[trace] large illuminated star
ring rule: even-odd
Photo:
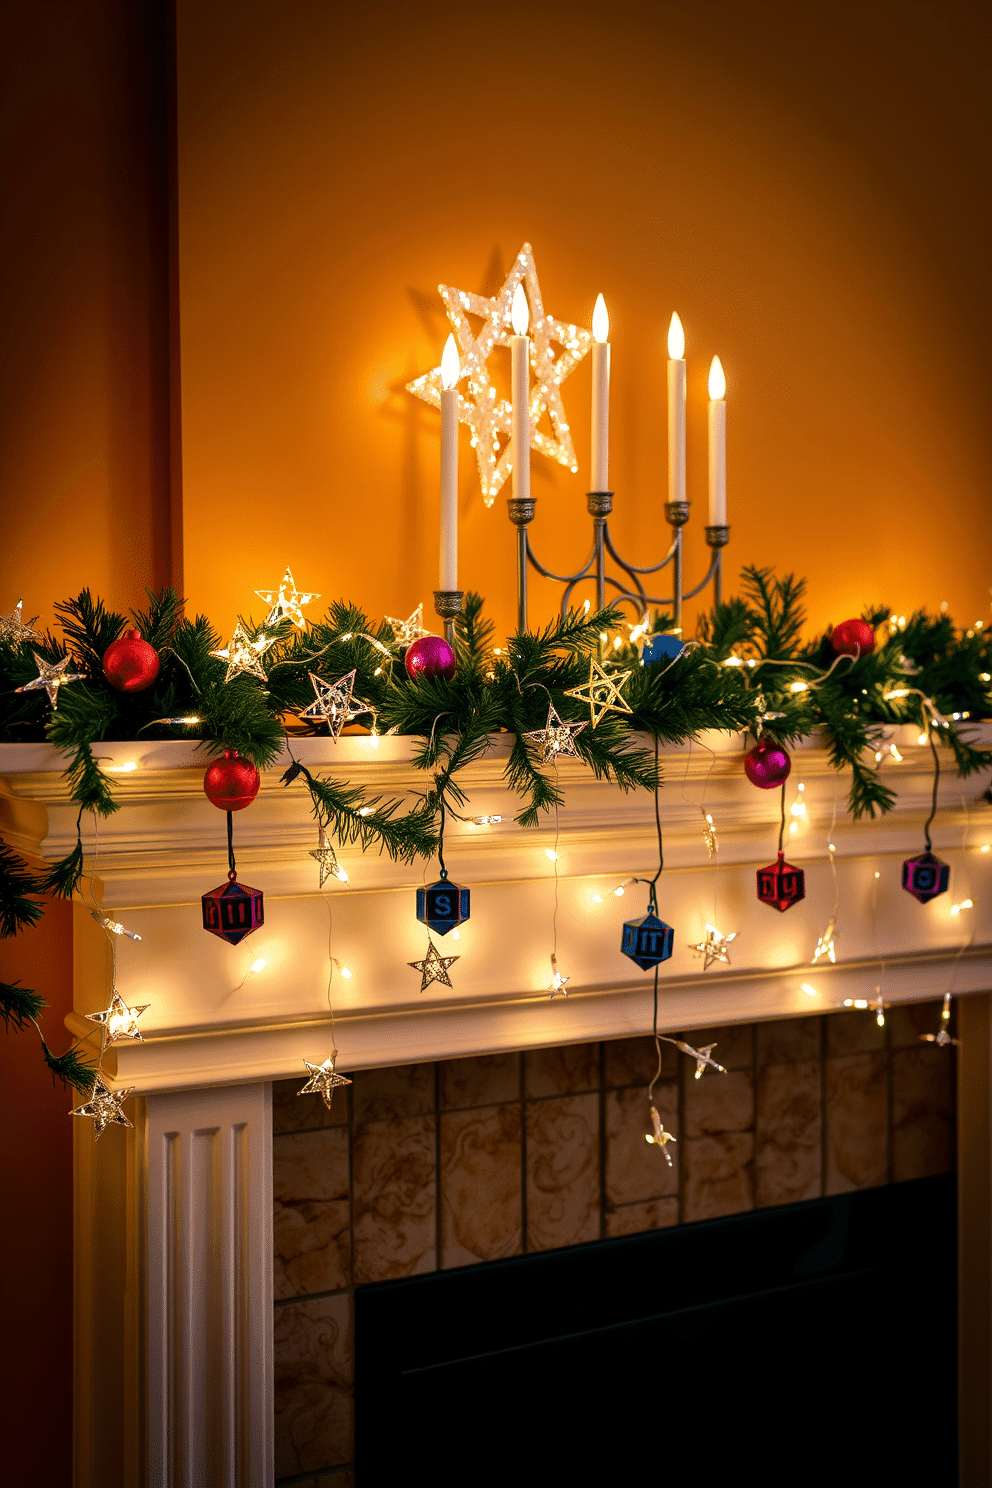
[[[336,1051],[319,1065],[315,1065],[304,1059],[305,1066],[309,1072],[310,1077],[304,1087],[297,1092],[298,1095],[313,1093],[319,1093],[328,1110],[332,1109],[333,1092],[335,1088],[352,1084],[351,1080],[335,1072],[334,1067]]]
[[[109,1124],[118,1124],[128,1128],[133,1125],[121,1108],[124,1102],[133,1092],[133,1088],[114,1091],[108,1089],[99,1073],[94,1078],[94,1084],[88,1101],[74,1108],[70,1115],[91,1118],[95,1124],[95,1138],[98,1139]]]
[[[511,305],[516,286],[523,282],[529,305],[530,362],[533,375],[530,398],[531,447],[575,472],[578,468],[560,389],[563,382],[591,348],[591,332],[545,313],[531,245],[524,243],[500,291],[492,298],[444,285],[438,287],[458,344],[461,381],[467,380],[467,392],[459,391],[458,418],[469,426],[476,451],[484,503],[490,507],[510,472],[511,403],[498,395],[487,365],[494,349],[508,346],[511,333]],[[409,391],[436,407],[440,407],[441,370],[439,365],[407,385]],[[468,315],[482,317],[482,327],[476,334]],[[550,434],[539,426],[546,412],[551,426]],[[560,348],[556,356],[552,343]]]
[[[227,647],[211,651],[209,655],[228,662],[225,684],[242,674],[253,676],[263,681],[267,680],[266,674],[261,664],[260,658],[275,642],[275,638],[270,638],[261,633],[253,640],[239,620],[233,635]]]
[[[288,566],[277,590],[254,591],[265,603],[271,606],[264,623],[268,625],[277,625],[284,619],[290,619],[298,628],[303,628],[306,623],[301,607],[321,597],[319,593],[305,593],[297,590],[291,570]]]
[[[620,694],[620,689],[633,673],[629,670],[616,674],[607,673],[595,658],[590,658],[590,673],[588,683],[566,691],[565,696],[578,698],[589,703],[592,727],[596,726],[607,711],[616,711],[629,714],[633,711]]]
[[[315,693],[315,702],[298,714],[302,720],[323,722],[327,724],[332,738],[336,741],[345,725],[355,717],[373,710],[352,697],[356,673],[354,669],[335,682],[330,684],[312,672],[308,674]]]
[[[29,622],[23,622],[23,600],[19,599],[13,610],[8,614],[0,616],[0,640],[11,645],[19,645],[31,638],[40,638],[40,634],[32,628],[33,620]]]
[[[107,1008],[97,1013],[86,1015],[87,1019],[103,1026],[105,1030],[104,1044],[109,1045],[123,1039],[142,1041],[142,1035],[138,1027],[138,1021],[150,1005],[127,1006],[115,987],[110,1004]]]
[[[56,663],[49,663],[36,652],[31,651],[39,672],[39,676],[13,691],[22,693],[34,690],[44,690],[54,713],[58,709],[58,690],[62,686],[78,680],[84,680],[84,674],[69,674],[66,669],[71,663],[71,657],[67,656]]]

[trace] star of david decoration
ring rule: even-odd
[[[340,877],[340,867],[334,850],[331,844],[326,831],[321,829],[319,847],[309,850],[309,855],[316,860],[319,866],[319,887],[322,888],[328,876]]]
[[[724,935],[712,924],[707,923],[705,927],[706,934],[703,940],[688,947],[698,956],[702,956],[704,960],[704,971],[708,970],[711,965],[717,962],[730,965],[729,945],[736,937],[737,931]]]
[[[838,936],[835,928],[836,922],[835,917],[831,916],[823,933],[818,939],[811,964],[817,964],[820,958],[825,956],[832,965],[836,963],[835,941]]]
[[[288,619],[299,628],[303,628],[306,622],[302,614],[302,607],[321,597],[319,593],[303,593],[296,588],[291,569],[287,566],[278,590],[253,591],[255,594],[271,607],[264,622],[267,625],[276,625],[284,619]]]
[[[263,681],[267,680],[260,658],[275,642],[274,638],[265,637],[263,633],[253,640],[240,621],[236,625],[233,636],[227,647],[212,651],[209,655],[228,662],[227,670],[224,680],[226,684],[239,675],[251,675]]]
[[[384,620],[392,629],[394,637],[394,643],[399,647],[409,646],[414,640],[431,633],[423,627],[423,603],[421,602],[406,620],[401,620],[387,615]]]
[[[462,380],[467,380],[467,393],[459,392],[458,418],[469,426],[476,454],[484,503],[490,507],[511,470],[510,455],[511,403],[498,395],[487,365],[495,348],[508,346],[512,332],[510,307],[518,284],[524,284],[530,311],[530,363],[534,378],[530,396],[531,447],[575,472],[578,468],[560,387],[592,346],[591,332],[545,313],[531,245],[524,243],[501,289],[492,298],[444,285],[438,286],[458,347]],[[407,385],[409,391],[435,407],[440,407],[441,369],[439,365]],[[478,334],[469,320],[469,314],[483,319]],[[540,427],[546,413],[550,423],[550,434]]]
[[[352,697],[357,668],[333,683],[328,683],[312,672],[308,674],[315,693],[315,702],[298,714],[302,720],[322,722],[328,726],[332,738],[336,741],[345,725],[359,715],[373,710]]]
[[[33,617],[32,621],[25,623],[22,616],[23,606],[23,600],[19,599],[14,609],[8,615],[0,615],[0,640],[9,644],[18,645],[31,638],[40,638],[40,634],[32,628],[33,622],[37,617]]]
[[[70,1115],[92,1119],[95,1124],[95,1140],[99,1138],[108,1125],[115,1124],[130,1128],[132,1124],[121,1108],[124,1102],[132,1093],[134,1087],[110,1092],[99,1072],[95,1077],[89,1100],[73,1109]]]
[[[421,992],[425,991],[434,981],[449,987],[453,986],[449,973],[449,969],[459,957],[455,956],[442,956],[432,942],[429,942],[426,956],[423,960],[407,964],[412,968],[421,972],[422,979]]]
[[[32,650],[33,657],[39,673],[38,677],[16,689],[17,694],[35,690],[45,690],[53,712],[57,710],[58,689],[62,686],[78,680],[84,680],[84,674],[70,674],[66,671],[72,660],[68,656],[56,663],[49,663]]]
[[[304,1087],[297,1092],[298,1096],[314,1093],[319,1094],[328,1110],[332,1108],[333,1092],[335,1088],[352,1084],[351,1080],[335,1072],[334,1065],[337,1055],[336,1051],[319,1065],[313,1064],[305,1059],[303,1061],[310,1076]]]
[[[532,742],[536,750],[540,751],[540,763],[545,764],[564,756],[580,757],[574,742],[575,736],[587,726],[585,721],[579,722],[567,722],[562,720],[553,705],[549,705],[547,720],[543,729],[525,733],[524,738]]]
[[[111,1000],[107,1008],[97,1013],[86,1015],[88,1020],[101,1025],[104,1030],[104,1046],[115,1043],[121,1039],[143,1040],[137,1022],[150,1005],[127,1006],[115,988]]]
[[[566,691],[565,695],[589,702],[591,722],[594,729],[606,712],[613,711],[630,714],[632,710],[620,693],[620,689],[632,674],[631,669],[615,675],[607,673],[598,661],[590,657],[590,671],[588,683]]]

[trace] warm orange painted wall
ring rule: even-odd
[[[405,380],[435,362],[446,334],[436,282],[489,291],[525,237],[534,243],[547,309],[588,323],[596,291],[606,293],[613,321],[615,535],[642,562],[664,550],[664,332],[673,307],[682,314],[689,341],[691,527],[689,572],[701,568],[705,514],[705,378],[710,356],[719,351],[729,376],[731,563],[764,562],[810,575],[812,616],[819,625],[881,600],[901,609],[947,600],[964,623],[988,612],[988,367],[987,4],[906,0],[708,0],[509,0],[497,8],[451,0],[381,0],[361,8],[325,0],[179,0],[179,159],[186,589],[225,626],[291,563],[299,584],[360,600],[374,613],[404,614],[436,585],[438,417],[401,390]],[[582,470],[574,477],[535,458],[535,547],[553,568],[580,561],[587,545],[588,368],[564,387]],[[484,511],[465,434],[461,468],[462,584],[483,589],[506,626],[512,616],[513,540],[502,499]],[[549,614],[555,596],[538,590],[531,617]]]
[[[3,83],[0,89],[0,241],[0,509],[3,515],[0,611],[9,610],[23,593],[26,613],[51,624],[53,602],[88,586],[116,607],[142,602],[145,586],[168,582],[170,572],[169,503],[169,352],[167,188],[166,34],[162,0],[4,0],[0,12]]]

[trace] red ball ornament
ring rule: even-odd
[[[831,633],[830,640],[835,653],[850,655],[855,657],[868,655],[873,651],[875,642],[874,632],[870,624],[861,618],[853,618],[845,621],[835,627]]]
[[[405,656],[405,665],[408,675],[413,679],[441,677],[448,680],[454,675],[457,663],[456,655],[452,646],[443,637],[428,635],[414,640],[407,649]]]
[[[138,629],[130,629],[108,647],[102,659],[102,667],[105,678],[112,687],[124,693],[135,693],[145,690],[153,684],[159,674],[160,658],[155,649],[141,637]]]
[[[229,812],[244,809],[254,801],[260,786],[259,772],[252,762],[239,756],[238,750],[226,750],[222,759],[211,764],[205,772],[203,784],[204,791],[211,803],[220,809]]]
[[[776,743],[767,737],[762,737],[745,755],[744,766],[747,777],[752,784],[763,789],[770,789],[780,785],[787,779],[791,771],[791,758],[784,746]]]

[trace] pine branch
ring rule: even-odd
[[[26,862],[5,843],[0,840],[0,938],[10,938],[39,921],[43,913],[43,906],[28,896],[41,895],[44,891],[42,879],[30,870]]]
[[[159,651],[171,641],[183,615],[185,601],[178,596],[174,588],[170,586],[156,593],[146,588],[149,604],[147,610],[132,610],[132,618],[143,639]]]
[[[53,1076],[53,1083],[56,1078],[66,1087],[70,1087],[85,1095],[91,1094],[93,1088],[96,1071],[96,1067],[83,1059],[76,1049],[71,1049],[62,1055],[53,1055],[43,1038],[42,1046],[45,1062]]]
[[[316,777],[298,761],[294,761],[281,779],[286,787],[302,775],[311,795],[315,818],[329,829],[343,846],[358,842],[364,851],[376,846],[395,860],[413,863],[418,857],[431,857],[437,848],[437,837],[432,831],[433,813],[420,809],[398,816],[401,803],[376,797],[367,798],[359,788],[346,786],[333,780]]]
[[[0,1017],[8,1033],[12,1031],[19,1032],[24,1031],[28,1023],[36,1021],[46,1005],[42,997],[33,990],[21,987],[19,983],[7,984],[0,981]]]
[[[118,638],[126,625],[125,616],[106,609],[101,599],[93,599],[88,589],[84,589],[76,598],[55,604],[54,611],[76,657],[82,669],[92,678],[101,677],[103,655],[112,642]]]
[[[783,659],[795,653],[805,619],[805,612],[801,603],[806,587],[806,580],[796,580],[793,575],[787,574],[780,580],[774,577],[772,569],[747,566],[742,573],[742,585],[751,602],[756,635],[760,636],[762,653],[766,658]]]
[[[78,834],[77,822],[77,842],[73,849],[64,858],[53,863],[41,881],[42,889],[64,899],[71,898],[82,876],[83,866],[83,849]]]
[[[492,621],[482,616],[483,599],[477,592],[469,591],[464,597],[462,612],[455,618],[455,644],[460,670],[477,681],[481,675],[491,648],[495,627]]]

